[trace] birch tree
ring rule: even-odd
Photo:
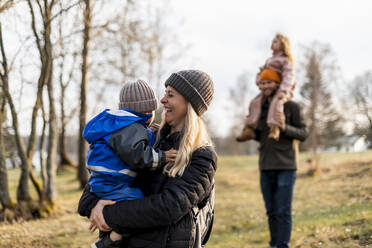
[[[92,18],[91,9],[92,8],[90,0],[84,0],[85,7],[83,11],[83,20],[84,24],[83,39],[82,59],[81,76],[80,101],[79,126],[79,135],[78,164],[78,179],[80,183],[80,187],[83,189],[88,181],[88,173],[85,165],[86,163],[86,159],[87,145],[82,135],[86,122],[87,104],[86,100],[88,76],[89,66],[88,62],[89,54],[89,48],[91,28],[91,22]]]

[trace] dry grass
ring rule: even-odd
[[[348,247],[372,247],[372,151],[358,153],[337,153],[323,154],[321,160],[322,173],[314,178],[306,176],[306,171],[309,169],[305,163],[299,168],[295,189],[295,195],[293,203],[294,220],[291,247]],[[216,203],[216,218],[211,240],[207,246],[213,248],[251,248],[268,247],[267,243],[269,238],[263,201],[259,189],[257,162],[257,156],[227,157],[219,157],[216,179],[217,198]],[[9,224],[0,224],[0,247],[86,247],[96,239],[97,233],[90,234],[87,229],[89,223],[84,219],[76,214],[77,202],[81,193],[75,180],[75,175],[70,172],[66,172],[58,176],[59,206],[56,216],[45,219]],[[18,179],[18,171],[11,171],[10,176],[11,180],[10,185],[13,191]],[[302,154],[301,161],[306,161],[307,154]]]
[[[17,247],[36,247],[40,248],[49,247],[88,247],[96,238],[98,234],[93,234],[88,231],[88,221],[84,218],[80,217],[76,212],[77,204],[82,191],[78,189],[78,183],[76,180],[76,175],[71,172],[66,171],[58,175],[57,179],[58,191],[58,197],[56,213],[53,217],[25,222],[10,223],[0,224],[0,248]],[[15,199],[15,190],[18,179],[19,171],[11,170],[9,175],[10,181],[10,187],[12,191],[12,198]],[[32,193],[35,198],[35,192]]]
[[[323,154],[321,158],[321,174],[316,177],[309,177],[305,174],[309,169],[305,162],[308,154],[302,154],[295,189],[293,207],[293,220],[292,247],[372,247],[372,151],[359,153],[337,153]],[[263,200],[259,188],[259,175],[257,167],[257,157],[222,157],[219,161],[219,168],[216,176],[217,180],[216,219],[214,231],[209,246],[215,248],[268,247],[269,235],[267,225]]]

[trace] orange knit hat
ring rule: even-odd
[[[280,84],[281,80],[278,73],[274,70],[272,69],[264,69],[260,74],[259,81],[268,80],[276,82]]]

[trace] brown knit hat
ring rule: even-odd
[[[154,92],[152,88],[149,84],[142,80],[138,80],[134,82],[129,82],[125,83],[120,92],[119,99],[119,109],[127,108],[135,111],[141,113],[149,112],[157,109],[157,100]]]
[[[172,87],[176,90],[188,100],[191,104],[196,113],[200,116],[207,110],[212,100],[214,92],[214,88],[213,83],[209,75],[204,72],[197,70],[184,70],[173,74],[166,80],[165,84],[166,88],[168,85]]]

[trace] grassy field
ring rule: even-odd
[[[305,162],[308,155],[302,154],[295,189],[293,205],[293,227],[291,247],[343,247],[347,248],[360,247],[367,247],[372,248],[372,151],[357,153],[335,153],[323,154],[321,158],[322,173],[316,177],[306,177],[307,166]],[[266,220],[264,205],[259,189],[257,162],[257,156],[243,156],[241,157],[220,157],[216,177],[216,219],[211,239],[207,246],[211,248],[259,248],[268,247],[269,235]],[[70,171],[58,175],[58,201],[59,207],[55,216],[45,219],[10,224],[6,223],[0,224],[0,247],[87,247],[96,239],[97,233],[88,233],[88,221],[76,214],[77,203],[81,193],[74,175]],[[10,172],[10,186],[12,190],[12,198],[15,199],[15,188],[17,183],[19,172],[14,170]]]

